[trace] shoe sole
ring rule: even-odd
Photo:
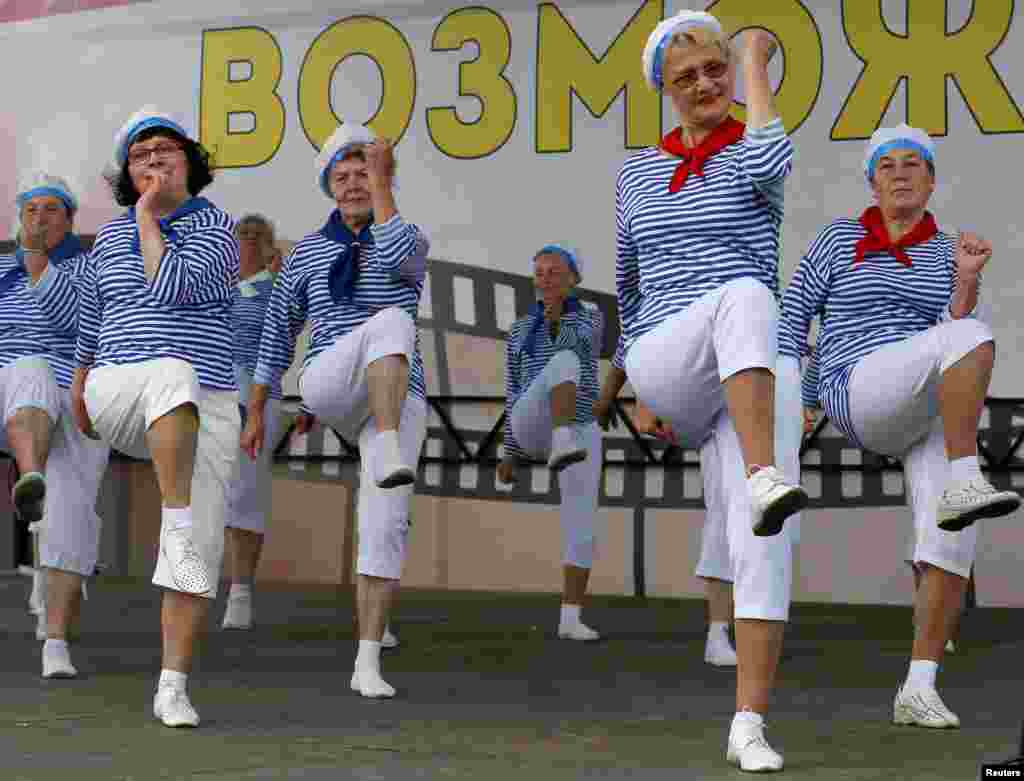
[[[222,624],[221,628],[224,630],[251,630],[253,625],[249,624],[227,623],[229,624]]]
[[[42,508],[46,492],[45,480],[31,480],[22,485],[19,489],[16,485],[12,499],[16,517],[22,522],[27,524],[38,523],[42,517]]]
[[[1020,507],[1022,501],[1018,498],[1007,498],[976,509],[955,517],[938,521],[938,526],[941,530],[951,532],[961,531],[981,519],[1001,517],[1012,513]]]
[[[394,488],[414,483],[415,481],[415,475],[413,471],[408,469],[403,468],[389,475],[382,480],[376,482],[377,487],[387,489]]]
[[[552,471],[559,472],[571,465],[585,460],[587,455],[586,449],[585,450],[572,451],[564,455],[555,461],[549,462],[548,466]]]
[[[894,715],[892,724],[899,726],[905,726],[918,727],[924,729],[958,729],[959,725],[951,723],[946,723],[941,725],[923,724],[915,719],[911,716],[902,717]]]
[[[55,671],[48,674],[43,673],[41,677],[47,680],[63,680],[72,679],[77,677],[77,671],[58,670],[60,671]]]
[[[781,532],[785,522],[789,517],[805,508],[808,503],[808,495],[801,489],[795,488],[775,502],[762,516],[759,523],[753,529],[754,536],[774,536]]]

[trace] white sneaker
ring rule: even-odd
[[[746,772],[771,772],[783,770],[783,757],[770,746],[764,736],[764,726],[752,723],[745,723],[731,727],[726,759]]]
[[[366,669],[356,669],[353,673],[350,684],[351,689],[368,698],[390,698],[395,696],[395,689],[381,678],[379,671]]]
[[[758,536],[772,536],[778,534],[782,529],[786,519],[806,507],[808,500],[808,496],[802,487],[787,484],[781,473],[774,466],[767,466],[759,469],[747,479],[753,507],[752,525],[754,534]]]
[[[548,463],[548,467],[557,472],[572,464],[585,460],[587,456],[587,452],[574,426],[567,425],[555,428],[552,433],[552,445]]]
[[[957,650],[954,641],[950,639],[947,642],[945,646],[945,652],[951,654],[955,654]]]
[[[200,720],[185,691],[172,686],[164,686],[159,688],[155,696],[153,707],[154,716],[166,726],[171,727],[199,727]]]
[[[706,642],[704,658],[705,663],[720,667],[736,667],[738,662],[735,650],[727,640],[718,639],[714,641],[710,635]]]
[[[228,598],[222,624],[222,629],[250,630],[253,626],[252,615],[252,600],[251,595],[233,595]]]
[[[560,624],[558,631],[558,635],[559,639],[563,639],[586,642],[590,642],[600,640],[601,636],[598,632],[582,622],[576,622],[575,624],[565,625]]]
[[[12,501],[16,517],[25,523],[30,524],[38,523],[42,518],[46,489],[45,477],[40,472],[30,472],[21,476],[15,484],[12,493]]]
[[[386,626],[381,641],[381,649],[392,649],[397,648],[400,644],[400,642],[396,635],[392,633],[390,626]]]
[[[374,480],[378,487],[388,489],[410,484],[415,482],[416,472],[412,466],[404,463],[398,445],[398,436],[378,436],[376,451],[372,461]]]
[[[947,708],[933,687],[920,686],[908,691],[904,683],[895,697],[893,723],[899,725],[913,725],[936,729],[960,727],[960,719]]]
[[[999,491],[980,475],[967,481],[952,484],[945,491],[939,501],[938,512],[938,527],[945,531],[959,531],[970,526],[976,521],[983,518],[994,518],[1010,514],[1019,508],[1022,500],[1015,491]]]
[[[173,580],[180,591],[187,594],[200,595],[209,593],[213,588],[205,563],[196,550],[191,535],[191,528],[165,532],[162,544],[162,550],[169,564]]]
[[[77,670],[71,662],[69,652],[66,644],[48,647],[44,645],[42,653],[42,677],[46,679],[69,679],[77,676]]]

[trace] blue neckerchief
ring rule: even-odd
[[[192,197],[187,200],[168,216],[158,220],[160,230],[167,244],[173,244],[178,237],[171,224],[175,221],[190,214],[212,206],[211,202],[201,197]],[[127,214],[135,226],[132,248],[136,254],[141,254],[141,248],[139,234],[136,221],[136,212],[134,206],[129,208]]]
[[[536,343],[544,323],[544,307],[542,302],[537,302],[531,308],[529,313],[533,320],[526,338],[523,345],[523,351],[532,356],[536,348]],[[579,307],[579,300],[574,296],[570,296],[563,300],[562,315],[575,312]]]
[[[68,231],[58,245],[46,253],[51,263],[59,263],[74,256],[82,251],[82,247],[78,237]],[[15,252],[16,261],[14,267],[6,272],[0,279],[0,296],[2,296],[16,284],[23,276],[27,276],[27,270],[24,260],[25,250],[19,246]]]
[[[370,230],[373,220],[361,229],[357,236],[344,224],[339,210],[335,209],[331,214],[327,222],[320,231],[321,235],[330,240],[345,246],[333,262],[329,271],[328,284],[332,299],[336,303],[353,299],[358,275],[360,254],[364,247],[372,246],[374,239]]]

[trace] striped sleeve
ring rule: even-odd
[[[525,461],[527,457],[515,438],[512,429],[512,409],[523,389],[522,387],[517,356],[523,325],[523,320],[517,320],[507,338],[506,353],[505,380],[505,414],[504,437],[504,455],[506,459],[511,456]]]
[[[620,332],[620,334],[611,363],[613,367],[625,372],[625,354],[624,337]]]
[[[585,366],[595,360],[595,353],[593,320],[583,311],[582,316],[573,318],[562,318],[554,344],[555,350],[572,350],[580,360],[580,366]]]
[[[371,230],[377,250],[370,263],[374,266],[411,285],[416,285],[424,280],[426,269],[426,259],[429,249],[429,241],[417,226],[405,222],[400,215],[396,214],[386,222],[379,225],[373,224]]]
[[[88,253],[81,253],[57,266],[51,262],[37,284],[29,288],[43,314],[57,332],[74,336],[77,330],[79,301],[78,280],[88,259]]]
[[[781,119],[778,118],[759,129],[747,128],[744,139],[744,153],[741,158],[742,168],[756,186],[775,208],[781,211],[784,198],[784,183],[792,169],[793,149],[792,141],[786,133]]]
[[[639,260],[638,252],[630,233],[624,213],[623,190],[623,175],[620,173],[616,191],[616,286],[621,330],[620,347],[623,338],[627,338],[641,305],[642,299],[640,291]]]
[[[273,287],[264,318],[260,339],[257,362],[253,382],[275,388],[291,365],[294,357],[296,341],[306,322],[308,307],[301,278],[295,270],[294,250]]]
[[[231,302],[237,277],[239,247],[228,220],[220,224],[208,225],[187,235],[178,243],[168,243],[151,284],[151,293],[159,301],[167,305],[176,306],[220,300]]]
[[[801,387],[801,391],[802,403],[804,407],[817,408],[821,407],[819,396],[820,368],[817,351],[812,349],[802,376]]]
[[[830,229],[826,228],[814,241],[799,265],[783,296],[782,311],[779,327],[779,354],[801,359],[806,346],[811,322],[815,316],[821,314],[828,295],[830,284],[829,247],[831,243]]]
[[[78,331],[75,352],[76,365],[85,368],[92,366],[97,348],[102,314],[102,302],[99,293],[95,253],[81,264],[79,280],[78,313]]]

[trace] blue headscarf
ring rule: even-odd
[[[82,246],[77,236],[68,231],[58,245],[46,253],[51,262],[58,263],[74,256],[82,251]],[[20,245],[15,252],[16,261],[14,267],[0,277],[0,297],[17,284],[23,276],[28,276],[27,268],[24,261],[25,251]]]
[[[330,241],[345,245],[330,267],[328,283],[333,302],[340,303],[346,300],[351,302],[354,296],[359,270],[359,260],[362,252],[375,243],[370,228],[373,223],[373,218],[357,235],[345,224],[339,210],[335,209],[319,233]]]

